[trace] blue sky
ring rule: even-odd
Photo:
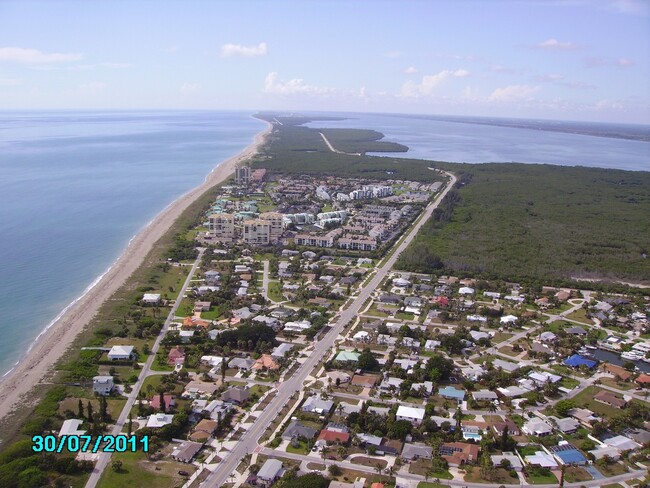
[[[650,4],[649,0],[317,1],[62,1],[0,0],[0,109],[263,109],[360,111],[545,118],[550,119],[650,123]]]

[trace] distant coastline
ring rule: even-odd
[[[162,210],[130,240],[128,246],[116,261],[87,287],[83,294],[71,302],[38,336],[20,360],[0,380],[0,419],[6,417],[30,391],[48,375],[56,363],[66,352],[77,336],[93,318],[101,306],[129,277],[143,262],[155,243],[164,235],[182,213],[187,208],[209,189],[221,183],[231,176],[237,164],[250,158],[257,153],[273,126],[267,123],[267,127],[256,135],[253,142],[238,154],[216,165],[201,184],[181,196]]]

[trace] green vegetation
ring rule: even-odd
[[[650,211],[650,173],[576,167],[518,164],[495,164],[461,165],[435,163],[436,167],[452,171],[460,175],[458,192],[449,193],[446,202],[423,227],[418,236],[397,262],[397,268],[429,272],[439,269],[491,279],[534,280],[548,283],[566,281],[576,277],[639,280],[650,277],[650,260],[642,258],[647,251],[647,243],[642,236],[650,234],[650,221],[645,217]]]
[[[408,147],[400,144],[383,141],[379,141],[385,136],[381,133],[373,130],[345,129],[333,129],[318,129],[325,136],[335,149],[347,153],[359,153],[364,154],[367,152],[404,152],[408,151]]]
[[[428,169],[431,163],[427,161],[404,159],[395,159],[384,157],[363,156],[334,153],[327,147],[318,130],[300,126],[300,124],[315,120],[329,120],[318,117],[311,119],[300,117],[278,117],[283,125],[275,125],[265,146],[253,161],[253,167],[261,167],[278,174],[338,175],[345,177],[354,176],[381,179],[407,179],[415,181],[433,182],[442,180],[441,175]],[[360,143],[353,152],[361,152],[369,142]],[[260,113],[259,118],[269,121],[273,120],[274,116]],[[357,130],[347,129],[346,137],[351,140],[356,137],[351,134]],[[359,133],[370,132],[360,130]],[[364,136],[357,136],[358,140]]]

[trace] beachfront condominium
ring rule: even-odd
[[[235,220],[233,214],[217,213],[209,215],[209,232],[215,236],[219,241],[232,241],[235,237]]]
[[[267,245],[270,241],[271,226],[270,221],[258,219],[253,219],[243,221],[243,239],[245,243],[252,245]]]
[[[260,214],[259,219],[263,220],[268,222],[270,226],[269,241],[273,243],[278,242],[282,236],[284,224],[284,217],[282,214],[275,212],[265,212]]]
[[[235,183],[240,186],[246,186],[250,183],[251,171],[250,166],[246,165],[240,165],[235,168]]]

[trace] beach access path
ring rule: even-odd
[[[37,395],[27,395],[52,371],[59,360],[71,346],[78,335],[91,321],[103,303],[111,297],[143,262],[155,244],[170,228],[182,213],[206,191],[227,179],[234,171],[236,165],[249,159],[256,154],[273,127],[267,122],[267,128],[256,135],[254,142],[237,155],[222,162],[206,177],[204,182],[180,197],[164,209],[145,227],[133,238],[124,252],[100,280],[72,305],[67,310],[56,322],[37,339],[31,349],[13,370],[0,380],[0,419],[4,419],[13,411],[19,408],[29,408],[38,401]]]

